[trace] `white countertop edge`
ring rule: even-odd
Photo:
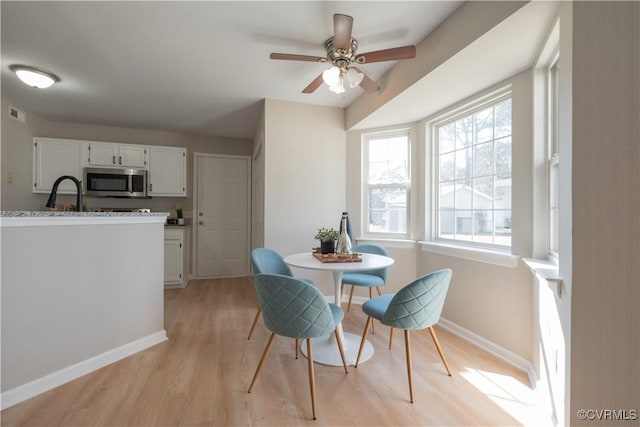
[[[0,218],[0,227],[4,228],[9,227],[27,227],[50,226],[92,225],[111,225],[134,224],[140,224],[144,223],[149,224],[155,223],[164,225],[167,215],[152,215],[124,216],[34,216],[4,217]]]

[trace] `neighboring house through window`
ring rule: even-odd
[[[435,211],[433,238],[437,241],[498,248],[506,250],[511,248],[512,208],[511,204],[512,176],[512,105],[510,92],[504,92],[432,123],[435,163],[435,186],[433,190]]]
[[[365,189],[364,193],[365,235],[391,238],[405,238],[409,236],[408,220],[410,193],[410,133],[409,128],[389,131],[373,133],[363,135],[364,175]]]

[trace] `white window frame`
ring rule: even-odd
[[[361,136],[362,146],[362,182],[363,186],[362,193],[362,224],[363,236],[372,239],[399,239],[403,240],[408,239],[411,234],[411,206],[412,166],[412,143],[413,133],[411,127],[401,127],[380,131],[363,133]],[[369,141],[375,139],[396,137],[397,136],[407,136],[407,173],[409,179],[407,183],[369,185],[368,179],[369,173]],[[406,204],[405,219],[406,229],[404,233],[382,232],[369,230],[369,220],[370,214],[369,209],[370,203],[369,196],[371,187],[380,188],[396,188],[401,187],[405,188],[406,194]]]
[[[431,194],[431,219],[429,229],[430,240],[424,245],[433,247],[437,250],[447,249],[452,250],[458,248],[469,250],[473,252],[484,252],[497,255],[502,254],[511,254],[513,243],[512,239],[510,245],[499,245],[453,239],[446,239],[438,237],[439,217],[439,157],[437,131],[438,127],[463,117],[471,115],[475,112],[508,99],[512,99],[512,139],[513,137],[513,95],[510,85],[486,95],[477,98],[461,107],[451,109],[428,123],[430,133],[432,160],[432,169],[430,190]],[[512,257],[508,257],[505,266],[513,263]],[[513,205],[511,209],[513,216]],[[513,148],[513,138],[511,144]],[[513,178],[513,169],[511,173]],[[476,259],[475,255],[472,259]]]
[[[547,90],[547,151],[548,173],[548,192],[549,224],[548,255],[552,260],[558,261],[559,227],[559,210],[558,201],[560,164],[559,151],[559,55],[557,51],[547,67],[547,74],[546,78]]]

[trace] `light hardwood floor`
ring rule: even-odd
[[[256,297],[251,278],[240,278],[191,281],[186,289],[165,291],[165,326],[169,340],[1,412],[1,426],[151,426],[155,425],[214,426],[351,426],[540,425],[544,421],[536,404],[526,375],[441,328],[436,329],[453,375],[448,377],[427,330],[412,333],[412,344],[415,404],[409,403],[404,347],[402,334],[396,334],[392,351],[387,350],[389,329],[378,324],[375,334],[368,336],[375,349],[374,357],[345,374],[342,367],[315,366],[318,420],[312,421],[306,358],[295,360],[293,339],[278,337],[251,394],[247,390],[269,335],[261,319],[250,341],[246,339],[256,310]],[[361,334],[366,320],[359,306],[353,306],[343,322],[345,331]]]

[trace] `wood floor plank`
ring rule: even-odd
[[[312,421],[306,358],[295,359],[293,340],[278,336],[250,395],[247,390],[269,336],[261,318],[250,341],[246,338],[255,314],[256,300],[252,279],[247,277],[191,281],[186,289],[165,290],[165,327],[169,340],[3,411],[0,415],[2,426],[305,426],[371,426],[484,425],[508,426],[525,424],[538,425],[537,406],[530,401],[521,401],[522,391],[514,392],[509,387],[518,387],[532,394],[526,375],[436,325],[437,333],[453,374],[448,376],[428,331],[415,331],[411,334],[415,404],[409,403],[404,344],[399,340],[388,350],[389,329],[378,323],[375,334],[368,335],[375,351],[373,357],[345,374],[343,368],[315,364],[317,412],[317,421]],[[359,306],[353,306],[343,321],[344,330],[361,335],[366,319]],[[522,409],[520,415],[504,410],[510,406]]]

